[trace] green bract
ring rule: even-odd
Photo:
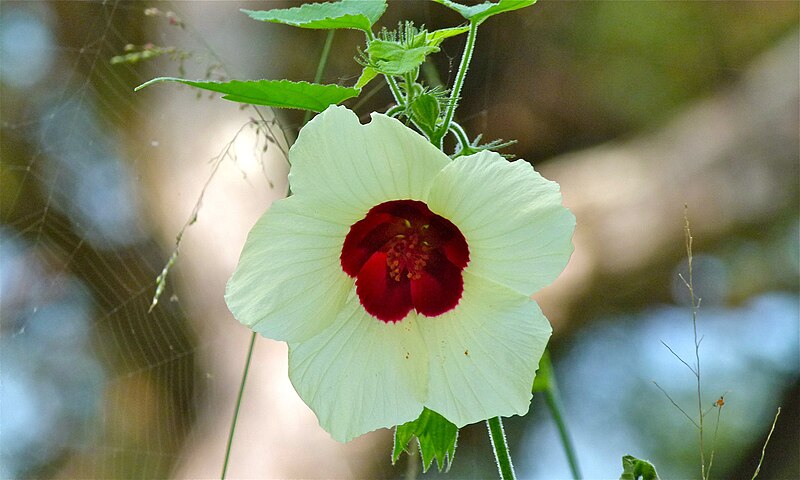
[[[394,439],[394,445],[392,453],[392,463],[396,463],[412,439],[417,438],[422,458],[423,471],[427,471],[435,459],[440,470],[448,470],[454,458],[459,428],[437,413],[425,408],[419,418],[396,427]]]
[[[411,105],[412,113],[413,117],[422,131],[428,136],[432,136],[436,128],[440,113],[440,108],[439,99],[434,95],[430,93],[424,93],[417,96]]]
[[[371,32],[372,25],[380,18],[387,6],[385,0],[342,0],[338,2],[305,4],[301,6],[287,9],[275,9],[264,11],[254,11],[242,9],[242,12],[257,20],[312,29],[331,29],[350,28]]]
[[[624,470],[619,480],[659,480],[655,467],[647,461],[636,458],[630,455],[627,455],[622,458],[622,462]]]
[[[426,56],[432,53],[438,52],[439,48],[435,46],[425,45],[414,47],[405,46],[397,42],[375,39],[370,42],[367,51],[369,61],[369,65],[379,72],[388,75],[402,75],[418,68],[425,60]]]
[[[429,54],[438,52],[440,43],[446,39],[467,32],[470,27],[458,27],[442,29],[430,32],[423,29],[418,30],[408,23],[404,26],[400,26],[397,32],[384,32],[386,38],[374,39],[369,42],[366,52],[369,65],[380,73],[387,75],[395,75],[400,76],[419,68]]]

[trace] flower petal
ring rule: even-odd
[[[428,197],[428,205],[431,210],[453,222],[466,238],[470,253],[470,263],[467,267],[468,271],[510,287],[526,295],[530,295],[555,280],[568,261],[573,249],[571,241],[575,223],[574,217],[561,203],[559,184],[542,178],[526,161],[520,160],[510,163],[497,153],[485,151],[476,154],[459,158],[443,169],[435,179]]]
[[[391,227],[390,222],[396,218],[386,212],[381,214],[369,215],[351,226],[350,231],[346,237],[342,247],[341,262],[342,267],[345,272],[352,277],[355,277],[364,265],[378,248],[376,244],[382,244],[386,242],[386,237],[388,237]],[[369,237],[377,237],[376,242],[361,243]]]
[[[524,415],[528,411],[535,372],[552,330],[537,304],[524,295],[497,283],[471,274],[466,270],[464,274],[464,296],[454,310],[435,318],[419,318],[429,354],[430,381],[426,406],[442,415],[459,427],[496,416]]]
[[[363,308],[378,319],[385,322],[397,322],[406,317],[412,308],[411,289],[408,278],[402,277],[399,282],[390,278],[387,269],[387,255],[383,252],[375,252],[359,271],[356,283],[356,290]]]
[[[439,254],[431,257],[428,267],[422,272],[419,279],[410,281],[411,294],[414,308],[419,314],[431,317],[437,316],[453,308],[458,302],[462,295],[463,290],[462,269],[449,261],[443,255]]]
[[[411,315],[401,322],[387,323],[376,319],[364,310],[356,295],[352,294],[333,324],[318,335],[301,343],[290,344],[289,363],[289,376],[300,397],[316,414],[321,426],[336,440],[345,442],[355,437],[378,428],[395,426],[417,418],[423,409],[422,403],[427,385],[427,357],[425,353],[425,343],[420,334],[415,316]]]
[[[225,297],[229,308],[238,321],[269,338],[296,342],[314,335],[331,324],[353,287],[353,281],[342,270],[339,260],[342,244],[350,225],[314,216],[314,205],[297,196],[274,202],[249,233],[237,268],[228,283]]]
[[[355,114],[344,107],[331,106],[308,123],[301,131],[289,154],[291,165],[289,178],[294,193],[314,199],[321,211],[337,210],[351,216],[350,225],[362,219],[369,209],[387,200],[404,199],[424,200],[435,175],[450,162],[447,156],[434,147],[421,136],[395,119],[379,114],[373,114],[370,124],[362,125]]]

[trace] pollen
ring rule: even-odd
[[[398,235],[386,244],[386,261],[390,278],[395,281],[399,282],[404,277],[410,280],[418,280],[422,277],[422,273],[427,264],[430,257],[430,251],[429,242],[419,240],[419,234],[412,232],[407,235]],[[411,224],[406,220],[409,229],[413,228]]]

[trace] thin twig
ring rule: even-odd
[[[156,290],[152,299],[148,312],[149,313],[157,306],[166,284],[167,277],[177,260],[185,231],[196,222],[207,190],[225,158],[235,159],[231,154],[231,150],[238,138],[245,128],[254,124],[259,124],[255,120],[250,120],[239,128],[233,137],[222,149],[219,154],[212,159],[213,165],[212,170],[202,188],[193,207],[191,214],[176,236],[175,246],[171,255],[160,273],[156,279]]]
[[[691,366],[684,360],[666,343],[662,340],[661,343],[682,363],[694,374],[696,375],[696,373],[693,367]]]
[[[706,472],[709,478],[714,459],[715,453],[715,449],[718,433],[720,423],[721,413],[724,406],[724,394],[718,401],[714,403],[712,408],[716,407],[718,409],[715,426],[713,439],[712,440],[711,452],[708,466]]]
[[[288,162],[288,151],[284,146],[288,141],[284,127],[276,120],[271,121],[267,120],[260,106],[247,104],[248,108],[252,109],[261,120],[266,127],[271,137],[277,139],[274,143]],[[213,59],[225,74],[230,75],[227,63],[220,57],[206,40],[206,36],[193,27],[192,23],[184,23],[182,27],[187,29],[195,40],[197,40],[206,51]],[[275,133],[272,129],[273,124],[278,126],[284,143],[279,142]],[[262,107],[272,112],[274,118],[274,111],[268,107]]]
[[[781,411],[781,407],[778,407],[777,412],[772,423],[772,425],[765,442],[762,448],[761,456],[759,462],[751,480],[755,480],[760,471],[765,456],[765,452],[768,444],[770,440],[779,416]]]
[[[685,204],[684,215],[685,244],[688,260],[688,281],[684,279],[686,285],[690,294],[692,319],[696,362],[694,371],[696,379],[699,422],[699,444],[701,463],[701,479],[707,480],[704,446],[704,431],[703,426],[704,414],[702,406],[701,379],[700,359],[699,350],[702,337],[698,341],[697,324],[697,312],[699,304],[696,298],[693,286],[693,256],[692,252],[693,242],[688,214],[688,206]]]
[[[700,425],[678,405],[664,389],[655,381],[653,381],[654,385],[663,393],[672,404],[674,406],[697,428],[699,429]]]

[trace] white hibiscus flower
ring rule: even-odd
[[[525,161],[509,162],[491,151],[452,160],[398,120],[374,113],[370,123],[362,126],[353,112],[333,105],[305,126],[290,151],[292,196],[275,202],[249,233],[238,267],[227,285],[226,300],[235,317],[254,331],[289,344],[289,379],[332,437],[342,442],[378,428],[392,426],[416,419],[426,406],[460,427],[495,416],[523,415],[528,412],[534,375],[552,330],[531,295],[558,277],[571,255],[574,217],[562,204],[558,185],[543,178]]]

